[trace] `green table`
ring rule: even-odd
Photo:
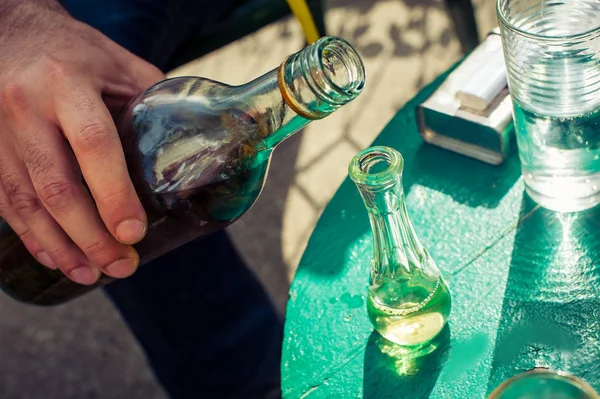
[[[343,183],[320,219],[307,247],[289,293],[282,364],[282,386],[285,398],[320,398],[335,399],[364,398],[441,398],[472,399],[483,398],[503,380],[519,372],[540,366],[569,371],[600,388],[600,209],[576,214],[557,214],[538,207],[524,193],[517,152],[502,166],[494,167],[424,144],[417,132],[413,109],[442,82],[443,76],[422,91],[395,116],[373,144],[393,146],[405,156],[404,184],[410,216],[423,243],[429,250],[449,282],[453,295],[453,308],[449,324],[439,337],[437,350],[427,356],[408,360],[398,347],[387,345],[372,329],[367,317],[365,303],[372,241],[366,211],[355,187],[348,179]]]

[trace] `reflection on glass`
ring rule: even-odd
[[[596,391],[584,381],[568,373],[540,368],[536,368],[511,378],[506,381],[496,388],[487,399],[600,399],[600,397]]]

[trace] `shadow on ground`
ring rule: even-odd
[[[531,215],[518,227],[506,286],[488,386],[489,393],[503,381],[518,373],[537,367],[547,367],[554,370],[566,371],[586,380],[596,389],[600,389],[600,369],[597,360],[600,356],[600,332],[597,321],[600,316],[600,233],[600,209],[595,209],[574,214],[560,214],[541,208]],[[525,195],[521,210],[521,218],[529,214],[536,205]]]

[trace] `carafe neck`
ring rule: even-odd
[[[373,273],[393,279],[411,276],[415,271],[420,271],[427,275],[436,276],[439,272],[433,264],[429,255],[420,242],[410,220],[406,207],[402,179],[403,159],[399,153],[387,147],[373,147],[358,154],[353,160],[350,166],[350,176],[356,184],[367,210],[373,234],[374,246]]]

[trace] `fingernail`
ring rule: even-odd
[[[41,252],[36,255],[36,256],[40,263],[53,270],[56,270],[56,266],[50,257],[46,252]]]
[[[105,272],[110,276],[116,278],[123,278],[128,277],[134,273],[136,269],[138,264],[138,260],[130,258],[124,258],[116,261],[109,265],[105,268]]]
[[[144,236],[146,231],[146,225],[140,221],[135,219],[131,219],[122,222],[117,226],[116,231],[117,238],[122,242],[127,244],[136,243],[141,240]]]
[[[69,273],[69,277],[74,281],[80,284],[89,285],[93,284],[97,281],[100,276],[100,272],[98,269],[87,266],[83,266],[73,270]]]

